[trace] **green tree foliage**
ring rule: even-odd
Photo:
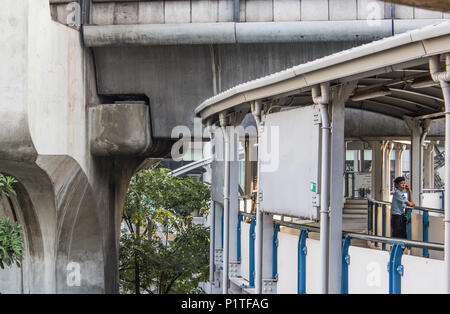
[[[167,175],[168,169],[152,169],[140,171],[131,180],[124,207],[123,220],[127,228],[122,229],[120,241],[120,272],[121,290],[125,293],[139,293],[143,292],[163,294],[174,293],[202,293],[197,284],[207,280],[209,265],[209,231],[202,225],[193,224],[192,212],[204,214],[209,210],[209,187],[204,183],[194,181],[188,178],[180,178]]]
[[[4,269],[6,264],[7,267],[15,264],[20,267],[22,258],[23,250],[22,238],[21,236],[23,231],[19,224],[10,220],[10,218],[0,218],[0,268]],[[3,196],[9,197],[11,195],[16,195],[12,185],[17,182],[14,178],[6,176],[0,173],[0,201]]]

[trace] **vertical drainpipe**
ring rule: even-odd
[[[234,0],[234,19],[233,17],[234,22],[239,22],[240,3],[240,1],[238,0]]]
[[[423,121],[422,126],[423,131],[420,138],[420,181],[419,202],[419,206],[423,206],[423,191],[424,185],[423,187],[424,169],[423,165],[424,163],[424,144],[426,137],[427,136],[431,126],[431,120],[428,119]]]
[[[214,276],[215,268],[215,204],[211,192],[210,207],[210,263],[210,277],[209,275],[210,283],[210,289],[211,287],[210,293],[213,294],[213,287],[215,280]],[[211,142],[210,153],[212,158],[214,158],[214,151],[213,146],[214,140],[211,120],[208,120],[207,125],[210,134]],[[213,162],[211,162],[211,182],[212,180],[212,172]]]
[[[320,192],[321,196],[320,201],[320,234],[321,256],[321,293],[324,294],[328,293],[328,277],[329,261],[329,194],[329,153],[330,131],[330,126],[328,112],[328,107],[330,91],[329,83],[322,83],[319,88],[318,84],[312,88],[312,97],[315,105],[319,105],[322,122],[322,139],[321,162],[321,187]]]
[[[224,294],[228,294],[229,260],[229,228],[230,192],[230,142],[229,135],[226,128],[227,126],[227,118],[225,113],[219,113],[219,119],[224,139],[224,192],[223,190],[224,198],[224,210],[223,237],[223,278],[222,285],[223,283],[222,292]]]
[[[260,185],[260,163],[258,159],[257,174],[257,189],[256,212],[256,230],[255,253],[255,294],[262,294],[262,254],[263,249],[262,245],[263,239],[263,215],[261,210],[260,201],[260,194],[261,190]],[[258,145],[258,157],[260,157],[260,142],[262,130],[261,114],[262,104],[260,100],[251,103],[251,108],[252,114],[256,122],[257,129]]]
[[[430,71],[432,77],[435,82],[439,82],[441,86],[445,104],[445,176],[444,207],[445,211],[444,218],[445,233],[444,244],[445,242],[444,251],[446,287],[446,293],[450,293],[450,183],[449,185],[450,177],[450,110],[450,55],[448,52],[445,56],[446,66],[445,72],[441,72],[440,57],[436,56],[431,57],[429,61]]]

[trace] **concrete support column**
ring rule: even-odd
[[[383,179],[384,157],[385,143],[382,141],[371,141],[372,151],[372,164],[371,168],[372,176],[372,184],[371,195],[373,199],[378,200],[383,200]]]
[[[434,142],[429,142],[424,149],[424,155],[423,153],[424,160],[423,165],[424,163],[424,188],[434,188]]]
[[[408,117],[403,118],[411,131],[411,136],[410,165],[410,186],[412,190],[412,199],[415,204],[420,204],[421,175],[422,170],[421,163],[421,145],[420,141],[421,137],[421,125],[420,121]]]
[[[344,202],[343,193],[343,180],[345,169],[345,146],[344,137],[345,115],[345,103],[349,96],[356,86],[356,82],[350,82],[333,91],[332,96],[332,122],[331,145],[330,193],[329,234],[329,281],[328,292],[334,294],[341,293],[342,265],[342,228],[343,206]]]
[[[386,144],[384,162],[384,166],[383,195],[383,200],[388,201],[389,201],[390,195],[391,184],[390,163],[390,156],[393,149],[395,145],[391,142],[387,142]]]
[[[395,171],[395,177],[399,177],[402,176],[403,170],[402,168],[403,154],[406,148],[406,145],[402,144],[396,144],[395,147],[395,167],[394,165]]]
[[[354,153],[354,172],[358,172],[360,171],[359,162],[359,150],[355,150]]]
[[[360,166],[359,168],[361,172],[365,172],[365,165],[364,148],[364,141],[362,144],[361,142],[360,158]]]

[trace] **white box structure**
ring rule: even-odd
[[[315,106],[308,106],[270,114],[265,117],[263,130],[261,134],[259,154],[258,158],[260,163],[261,207],[264,212],[315,220],[318,218],[320,165],[320,132],[319,109]]]

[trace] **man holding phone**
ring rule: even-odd
[[[404,177],[398,177],[394,180],[395,186],[395,191],[392,199],[391,214],[391,237],[397,238],[401,238],[406,239],[407,237],[406,227],[407,219],[405,214],[405,210],[406,206],[412,207],[416,206],[412,199],[412,194],[409,185],[407,185]],[[403,195],[406,191],[408,194],[408,199]]]

